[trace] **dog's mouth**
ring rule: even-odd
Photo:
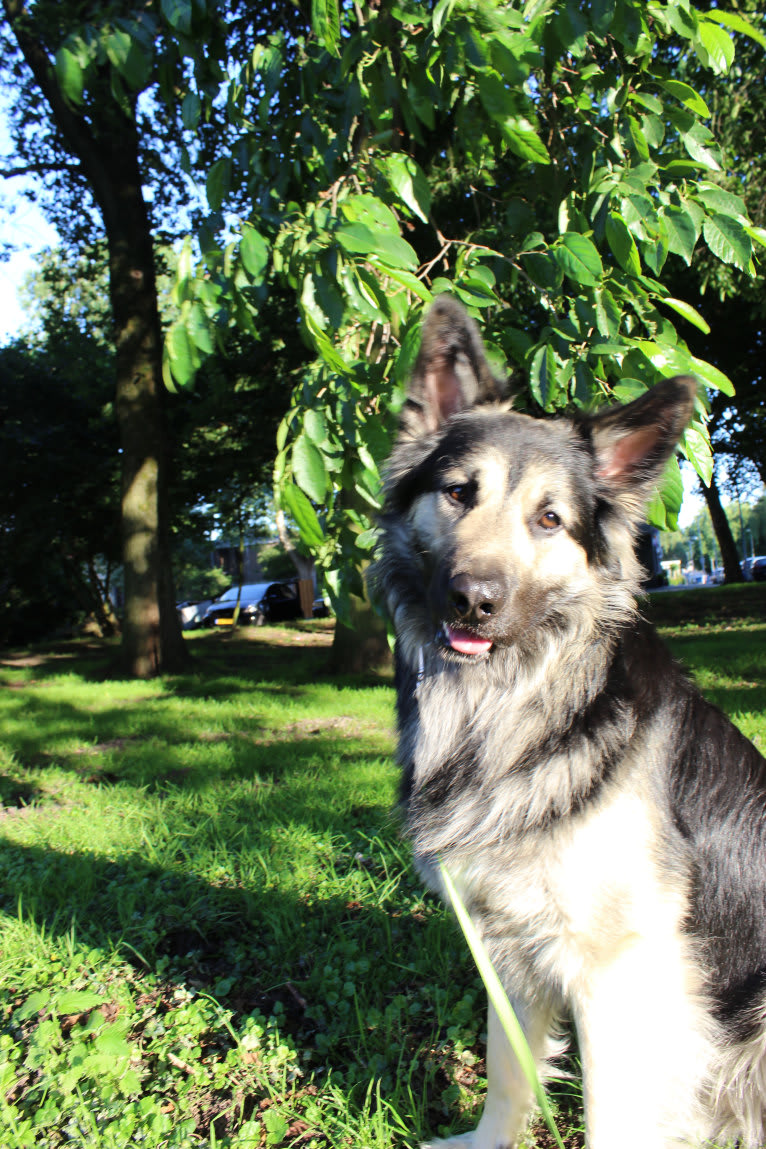
[[[442,627],[439,636],[443,645],[458,654],[471,658],[476,658],[488,655],[493,645],[493,641],[481,636],[470,630],[453,626],[445,622]]]

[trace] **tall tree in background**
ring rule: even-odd
[[[732,497],[736,492],[738,470],[754,466],[766,483],[766,377],[764,373],[766,333],[766,286],[762,277],[754,278],[735,265],[715,259],[708,247],[698,246],[689,267],[669,267],[668,282],[704,316],[706,324],[688,334],[688,341],[695,354],[713,363],[733,381],[735,394],[712,394],[710,432],[717,464],[709,481],[700,485],[715,529],[727,581],[741,580],[738,551],[721,497],[722,489]],[[752,21],[757,38],[741,38],[724,83],[698,59],[691,56],[678,65],[679,78],[699,89],[710,109],[710,126],[721,146],[725,163],[707,197],[728,207],[729,212],[742,223],[747,217],[737,213],[737,203],[743,201],[749,217],[763,234],[766,227],[766,158],[761,144],[766,130],[766,18],[755,0],[742,0],[737,9]]]
[[[203,0],[151,1],[135,6],[105,2],[84,6],[74,0],[3,0],[0,46],[2,75],[13,102],[11,109],[16,157],[3,173],[36,175],[35,193],[64,238],[76,244],[102,228],[108,247],[112,334],[115,347],[116,404],[122,464],[122,522],[125,601],[122,654],[126,671],[139,677],[183,667],[186,655],[176,614],[171,573],[167,491],[169,470],[161,365],[162,339],[158,309],[155,263],[157,245],[189,230],[197,205],[189,173],[196,162],[209,167],[220,149],[231,145],[223,128],[200,119],[201,94],[211,109],[219,89],[228,47],[268,34],[276,26],[289,29],[301,16],[290,3],[208,5]]]
[[[70,38],[80,32],[81,5],[41,2],[29,7],[21,0],[2,0],[7,25],[50,113],[61,149],[93,197],[101,215],[109,252],[109,286],[115,347],[116,405],[122,460],[121,512],[125,598],[123,657],[126,671],[140,678],[184,666],[185,654],[172,585],[167,514],[167,466],[161,370],[161,343],[151,223],[144,195],[136,107],[138,92],[147,84],[150,69],[141,50],[131,56],[130,31],[104,11],[103,58],[89,72],[83,66],[92,47],[83,33],[81,42]],[[106,56],[121,53],[127,82],[118,87],[112,83]],[[135,20],[136,44],[152,36],[150,15]],[[65,165],[60,157],[51,174]]]

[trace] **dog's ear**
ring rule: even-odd
[[[692,416],[698,388],[697,380],[690,376],[677,376],[664,380],[632,403],[587,418],[586,425],[595,453],[595,478],[607,493],[615,497],[625,496],[632,504],[647,498]]]
[[[401,419],[402,430],[413,435],[426,434],[436,431],[453,415],[476,404],[502,399],[504,386],[494,377],[487,361],[478,327],[454,298],[441,294],[430,308],[423,324],[421,344]]]

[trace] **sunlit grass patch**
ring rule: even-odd
[[[330,632],[312,625],[193,637],[194,666],[189,674],[143,684],[106,679],[113,651],[89,645],[6,653],[0,663],[0,817],[0,1122],[2,1149],[113,1147],[279,1146],[300,1149],[414,1149],[420,1139],[475,1125],[484,1098],[484,994],[456,923],[414,876],[394,811],[399,776],[393,761],[393,690],[388,679],[345,680],[323,673]],[[763,731],[760,636],[752,621],[731,640],[703,627],[697,638],[670,635],[674,646],[694,655],[694,674],[756,737]],[[579,1086],[574,1081],[550,1087],[559,1128],[567,1147],[582,1146]],[[543,1149],[547,1134],[534,1123],[527,1141]]]

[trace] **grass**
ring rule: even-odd
[[[446,909],[422,892],[392,813],[398,780],[393,760],[393,690],[385,678],[356,682],[323,675],[330,625],[317,622],[193,638],[194,672],[145,684],[105,680],[109,646],[83,642],[0,653],[0,1121],[3,1149],[165,1147],[414,1149],[420,1138],[471,1127],[483,1099],[483,991],[464,942]],[[673,646],[691,663],[704,688],[756,740],[765,732],[763,628],[755,599],[686,627],[679,595],[655,596],[651,609],[679,612],[664,621]],[[551,1096],[567,1146],[582,1146],[580,1100],[576,1084],[557,1083]],[[529,1140],[542,1149],[552,1143],[540,1124]]]

